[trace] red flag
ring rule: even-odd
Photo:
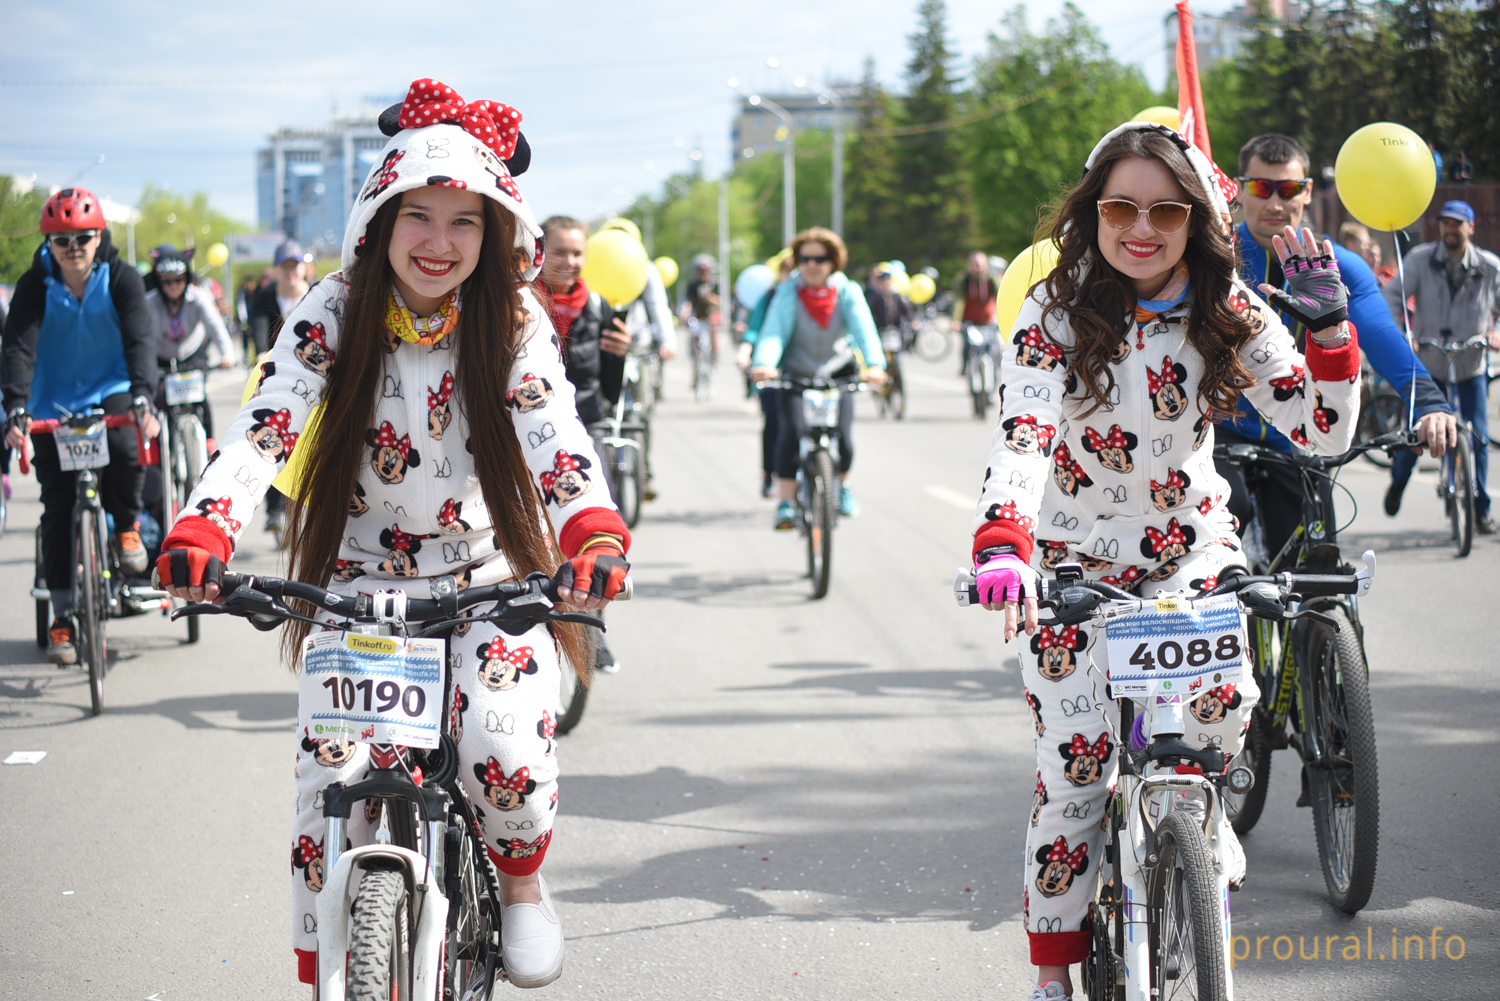
[[[1176,4],[1179,31],[1176,49],[1176,68],[1179,85],[1178,113],[1179,117],[1179,133],[1212,160],[1206,116],[1204,110],[1192,24],[1193,20],[1187,0],[1180,0]]]

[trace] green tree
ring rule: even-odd
[[[901,248],[891,236],[900,188],[895,165],[895,139],[891,132],[895,102],[876,79],[874,60],[867,57],[855,104],[858,112],[857,130],[848,140],[845,163],[845,239],[850,255],[850,274],[858,275],[878,261],[901,256]]]
[[[998,110],[963,128],[982,249],[1011,256],[1033,243],[1039,209],[1080,176],[1087,156],[1103,135],[1156,100],[1139,71],[1111,60],[1102,37],[1071,2],[1036,35],[1028,27],[1024,7],[1016,7],[1002,18],[1001,33],[990,34],[987,52],[975,68],[975,102]]]
[[[13,284],[30,267],[33,256],[40,244],[38,226],[42,208],[46,200],[46,194],[34,188],[18,186],[16,178],[0,174],[0,283]]]
[[[649,229],[652,257],[669,256],[677,262],[683,276],[688,274],[689,262],[697,254],[706,253],[718,259],[718,209],[720,181],[705,178],[699,173],[674,175],[665,182],[659,197],[640,196],[623,214],[643,229],[643,238]],[[761,249],[757,217],[752,208],[755,193],[749,180],[735,175],[729,182],[730,270],[735,273],[759,259]]]
[[[897,104],[893,161],[897,188],[892,194],[892,216],[888,230],[893,253],[901,258],[912,273],[924,266],[934,266],[947,275],[956,273],[973,241],[970,189],[958,132],[947,125],[957,117],[960,105],[952,64],[954,59],[946,37],[946,6],[943,0],[920,0],[917,10],[918,29],[908,37],[911,53],[906,69],[909,91]]]
[[[197,192],[189,196],[179,195],[163,187],[148,184],[143,191],[138,208],[142,216],[134,228],[138,260],[146,260],[149,249],[162,244],[170,244],[180,249],[191,247],[206,247],[225,240],[227,233],[249,231],[251,227],[213,209],[206,192]],[[112,238],[124,255],[126,234],[123,224],[111,226]],[[201,272],[208,266],[199,255],[194,261],[195,268]]]

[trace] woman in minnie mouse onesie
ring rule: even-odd
[[[1096,147],[1077,186],[1063,198],[1050,234],[1060,245],[1059,264],[1027,298],[1015,323],[1017,350],[1002,362],[1004,417],[994,439],[974,530],[973,552],[980,597],[986,608],[1004,612],[1007,642],[1023,627],[1033,638],[1022,671],[1037,736],[1038,788],[1029,825],[1023,912],[1039,983],[1032,998],[1051,1001],[1070,995],[1069,965],[1086,959],[1092,937],[1087,924],[1091,880],[1102,846],[1100,825],[1119,756],[1116,703],[1103,698],[1104,645],[1098,636],[1037,628],[1037,571],[1066,560],[1082,563],[1087,575],[1146,595],[1203,585],[1242,560],[1226,503],[1230,488],[1214,470],[1208,431],[1213,420],[1231,414],[1242,391],[1287,436],[1320,454],[1338,454],[1349,448],[1358,400],[1359,353],[1343,307],[1347,297],[1328,245],[1321,255],[1309,231],[1276,239],[1294,286],[1285,294],[1262,285],[1278,307],[1293,312],[1313,331],[1304,357],[1275,312],[1241,284],[1225,222],[1234,186],[1197,150],[1164,126],[1132,121],[1108,134]],[[1258,692],[1248,679],[1233,692],[1218,688],[1193,704],[1188,739],[1236,753]],[[1223,861],[1233,880],[1243,876],[1243,855],[1227,824],[1219,833]],[[1295,371],[1306,371],[1309,392],[1292,396],[1274,388]]]
[[[172,593],[191,600],[214,600],[237,533],[294,447],[310,451],[301,504],[293,512],[288,576],[354,594],[395,589],[426,597],[431,578],[453,574],[466,585],[484,585],[536,571],[557,572],[561,600],[586,609],[602,608],[624,583],[629,534],[601,482],[588,474],[599,467],[591,439],[578,419],[548,314],[530,290],[542,263],[541,231],[513,179],[530,161],[517,110],[488,100],[468,104],[442,83],[423,79],[379,119],[390,142],[356,200],[343,245],[342,269],[315,286],[286,320],[301,336],[279,340],[260,392],[235,420],[186,508],[163,544],[157,574]],[[492,625],[476,623],[452,653],[456,712],[471,716],[459,742],[460,772],[474,801],[504,802],[482,820],[504,903],[502,947],[508,979],[519,987],[543,987],[561,973],[564,936],[539,871],[550,842],[559,767],[544,723],[557,705],[563,652],[576,670],[587,670],[588,644],[577,630],[540,627],[504,640]],[[370,744],[357,744],[347,758],[318,757],[318,740],[307,739],[298,758],[294,863],[294,942],[300,977],[310,984],[316,973],[315,891],[307,842],[322,835],[320,792],[330,781],[357,781],[371,765]],[[525,665],[500,686],[474,649],[489,650],[497,640],[525,653]],[[523,411],[506,406],[506,398],[525,379],[554,387],[543,403]],[[298,442],[314,406],[324,404],[317,435]],[[286,648],[299,652],[308,627],[290,627]],[[355,843],[370,839],[370,824],[357,821],[350,828]],[[486,719],[513,719],[511,727],[471,725]],[[559,568],[546,519],[565,560]]]

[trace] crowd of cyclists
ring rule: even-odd
[[[1368,233],[1321,241],[1305,223],[1313,183],[1307,151],[1285,135],[1258,136],[1240,149],[1236,182],[1167,126],[1129,122],[1103,138],[1039,235],[1056,241],[1061,258],[1012,319],[996,315],[1005,261],[975,250],[937,308],[922,310],[897,288],[905,271],[885,261],[852,280],[844,240],[824,227],[804,229],[770,263],[776,282],[752,303],[724,303],[711,257],[690,261],[675,310],[655,268],[639,300],[617,309],[584,281],[589,225],[568,214],[537,221],[517,185],[531,157],[514,108],[463,99],[439,82],[421,79],[380,121],[390,144],[353,205],[338,270],[316,281],[316,261],[291,239],[277,248],[272,268],[222,301],[197,274],[190,250],[158,247],[144,276],[119,257],[95,195],[76,186],[53,193],[39,218],[39,246],[11,301],[0,356],[7,456],[29,448],[41,487],[41,549],[52,610],[47,658],[62,667],[76,662],[69,514],[75,483],[50,435],[28,433],[32,420],[87,413],[132,414],[136,425],[111,429],[100,483],[119,566],[185,600],[211,602],[258,505],[287,551],[289,576],[357,594],[379,587],[425,595],[431,580],[455,573],[466,587],[539,571],[557,578],[561,601],[598,611],[621,593],[632,539],[600,473],[599,428],[620,398],[627,355],[674,358],[681,328],[713,366],[721,322],[736,334],[736,359],[762,412],[760,492],[775,501],[774,529],[792,529],[803,398],[776,386],[817,379],[840,381],[837,509],[853,517],[854,388],[887,386],[890,331],[905,347],[932,317],[1000,329],[1000,418],[984,470],[971,554],[982,604],[1003,614],[1003,638],[1033,637],[1023,670],[1038,733],[1054,721],[1094,757],[1089,773],[1037,742],[1038,801],[1014,807],[1030,815],[1024,912],[1040,1000],[1066,998],[1089,945],[1086,892],[1032,892],[1087,834],[1088,805],[1109,795],[1112,774],[1105,709],[1079,714],[1090,682],[1037,620],[1040,574],[1065,561],[1135,594],[1202,589],[1251,559],[1240,536],[1256,504],[1273,554],[1301,521],[1303,481],[1269,474],[1249,483],[1211,450],[1236,441],[1335,456],[1350,447],[1357,423],[1361,358],[1410,403],[1417,441],[1438,456],[1472,426],[1483,457],[1484,353],[1463,374],[1461,419],[1404,330],[1409,309],[1421,330],[1494,334],[1500,259],[1472,245],[1473,210],[1460,201],[1444,206],[1443,240],[1409,253],[1404,287],[1371,268]],[[563,671],[618,667],[603,639],[560,627],[511,638],[482,623],[464,641],[482,652],[453,675],[471,713],[492,707],[521,721],[508,733],[469,726],[457,748],[476,802],[502,803],[484,831],[501,882],[505,968],[519,987],[549,984],[562,969],[562,928],[542,878],[559,778],[548,722]],[[151,498],[164,488],[141,454],[166,406],[163,374],[245,364],[252,395],[219,435],[206,423],[211,461],[174,524],[159,524]],[[326,785],[369,768],[368,752],[300,735],[294,853],[319,835],[314,805]],[[1258,691],[1252,679],[1214,693],[1221,711],[1205,724],[1227,755],[1237,752]],[[318,887],[306,862],[294,871],[294,941],[300,978],[312,982],[318,941],[302,920]],[[1385,504],[1395,514],[1415,460],[1398,459]],[[1480,459],[1475,502],[1479,532],[1494,532]],[[296,452],[303,453],[291,498],[270,485]],[[656,497],[647,447],[645,500]]]

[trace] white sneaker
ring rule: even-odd
[[[1245,879],[1247,872],[1246,856],[1226,814],[1221,811],[1216,840],[1210,846],[1213,850],[1221,871],[1225,873],[1230,884],[1235,888]]]
[[[1036,985],[1029,1001],[1071,1001],[1071,995],[1065,994],[1062,983],[1055,981],[1049,981],[1048,983]]]
[[[501,945],[506,976],[513,985],[520,988],[536,988],[545,986],[556,980],[562,972],[564,953],[564,936],[544,879],[539,876],[541,903],[522,903],[502,907]]]

